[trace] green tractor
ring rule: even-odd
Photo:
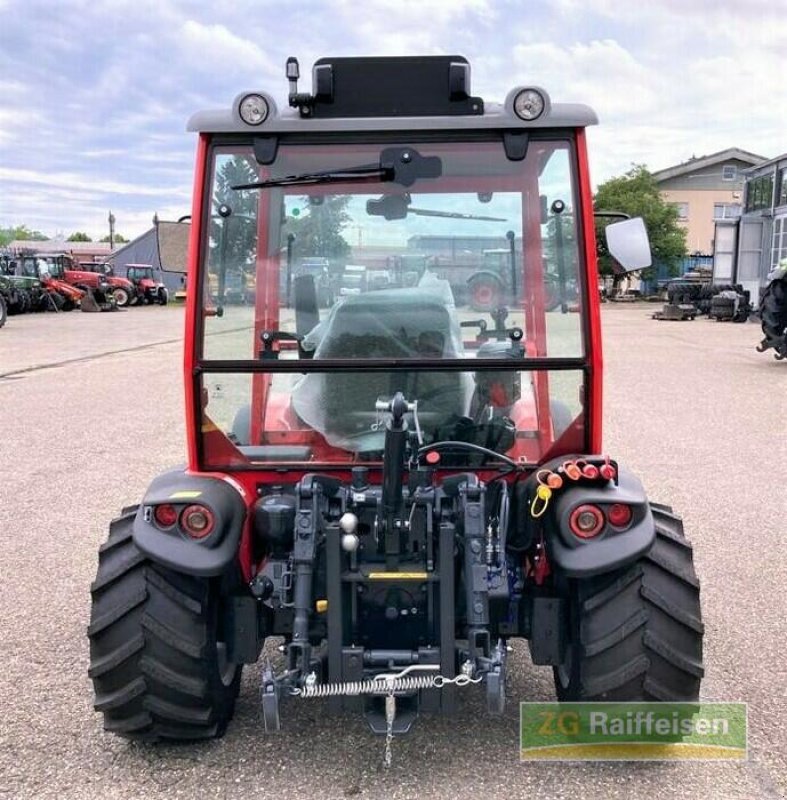
[[[4,276],[0,276],[0,327],[4,327],[8,314],[6,298],[10,292],[9,291],[9,286],[7,278]]]
[[[16,274],[17,266],[17,261],[4,256],[0,261],[0,292],[3,296],[7,314],[17,314],[40,310],[45,310],[49,301],[48,295],[40,280],[36,277],[26,275]]]

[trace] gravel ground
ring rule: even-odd
[[[750,759],[743,763],[519,764],[516,700],[552,700],[551,672],[531,665],[522,646],[512,655],[508,710],[502,720],[485,716],[481,697],[467,691],[461,712],[453,718],[422,719],[411,736],[395,742],[393,768],[380,770],[381,745],[356,717],[328,717],[320,701],[288,705],[282,735],[266,738],[261,732],[256,669],[246,670],[235,719],[224,739],[198,746],[138,746],[102,733],[100,716],[93,712],[85,630],[89,614],[89,587],[109,519],[125,504],[138,500],[154,474],[183,459],[184,443],[180,365],[181,309],[151,307],[120,314],[31,315],[11,318],[0,334],[0,401],[4,433],[0,448],[0,615],[3,663],[0,673],[0,795],[16,798],[343,797],[375,798],[458,797],[636,798],[658,796],[773,800],[787,794],[787,673],[783,652],[787,631],[787,562],[783,542],[787,504],[785,492],[787,365],[755,352],[757,325],[652,322],[649,306],[605,307],[606,362],[606,448],[640,474],[653,499],[672,504],[684,515],[701,578],[707,635],[703,699],[749,702]]]

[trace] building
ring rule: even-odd
[[[782,259],[787,259],[787,153],[762,163],[745,171],[744,176],[743,206],[740,218],[732,221],[718,221],[716,225],[714,260],[714,282],[739,283],[751,293],[752,300],[756,305],[762,288],[766,285],[768,273],[777,266]]]
[[[716,220],[736,220],[742,212],[742,197],[745,171],[766,161],[764,157],[736,148],[730,148],[713,154],[699,157],[693,157],[684,163],[655,172],[653,175],[665,200],[675,204],[678,208],[680,224],[686,229],[686,242],[688,253],[712,254]]]
[[[99,262],[105,260],[111,253],[109,242],[74,242],[61,239],[52,239],[50,240],[14,240],[6,248],[12,251],[17,252],[25,251],[43,255],[59,253],[65,253],[72,257],[75,262]]]
[[[190,228],[190,222],[168,222],[155,219],[153,228],[126,244],[113,251],[106,261],[112,264],[115,274],[124,277],[127,272],[128,265],[151,265],[159,274],[160,279],[164,282],[171,295],[184,289],[187,264],[187,253]]]

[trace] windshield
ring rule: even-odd
[[[418,427],[423,441],[464,440],[527,462],[540,460],[569,428],[582,439],[580,427],[570,425],[581,413],[582,369],[531,370],[528,359],[580,360],[584,351],[572,141],[532,139],[523,160],[509,160],[501,141],[315,145],[281,144],[274,164],[261,167],[249,146],[215,148],[203,256],[202,311],[203,413],[229,443],[216,449],[218,462],[336,462],[380,460],[384,425],[375,403],[400,391],[418,406]],[[429,168],[408,176],[348,178],[351,169],[376,164],[391,151]],[[209,362],[237,362],[237,371],[211,374]],[[473,364],[491,359],[502,362],[499,369]],[[316,173],[335,173],[325,182],[313,180]],[[252,186],[286,178],[286,185]],[[340,366],[342,361],[358,365],[357,372]],[[453,361],[454,368],[438,367],[440,361]],[[309,175],[309,184],[299,185],[299,177]]]

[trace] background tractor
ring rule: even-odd
[[[244,666],[260,663],[262,719],[268,732],[285,725],[291,704],[325,700],[329,711],[359,713],[386,742],[385,763],[390,764],[394,737],[408,732],[421,711],[451,713],[468,693],[481,693],[490,715],[504,712],[510,640],[527,639],[533,663],[550,668],[559,701],[697,701],[703,670],[699,584],[680,517],[670,507],[651,502],[634,472],[602,449],[601,329],[593,209],[584,129],[597,119],[587,106],[553,103],[543,89],[519,84],[497,105],[471,94],[469,63],[459,55],[409,58],[326,58],[315,63],[313,92],[298,92],[298,61],[287,61],[290,110],[280,112],[268,91],[242,91],[227,110],[197,113],[188,128],[198,134],[189,264],[184,369],[188,463],[156,477],[138,504],[126,508],[113,522],[99,554],[88,636],[95,703],[107,730],[132,739],[201,739],[222,735],[232,717]],[[438,236],[454,242],[512,234],[504,290],[486,312],[453,289],[468,283],[465,263],[423,264],[408,281],[391,280],[338,296],[324,309],[313,274],[294,273],[291,252],[295,234],[313,257],[360,265],[398,262]],[[651,258],[642,220],[633,218],[606,227],[609,252],[630,271],[648,266]],[[225,304],[226,272],[240,263],[254,269],[254,308]],[[550,275],[576,294],[571,308],[550,298]],[[269,636],[282,645],[260,657]]]
[[[70,283],[86,291],[89,289],[104,294],[110,292],[118,309],[129,305],[136,292],[134,284],[127,279],[115,275],[111,265],[94,262],[81,262],[77,264],[69,260],[64,273],[65,279]]]
[[[151,265],[130,264],[127,268],[127,278],[133,285],[135,293],[131,303],[135,304],[156,303],[162,305],[166,305],[168,301],[168,292],[164,283],[158,280]]]
[[[38,277],[18,274],[18,266],[16,258],[3,257],[0,261],[0,278],[2,278],[2,289],[8,313],[15,314],[47,309],[50,304],[49,295]]]
[[[759,314],[764,337],[757,349],[762,352],[772,348],[777,359],[781,360],[787,357],[787,259],[783,259],[777,267],[768,276],[769,282],[760,299],[759,308]]]
[[[0,327],[4,326],[8,315],[7,304],[6,298],[10,295],[10,288],[7,279],[0,275]]]
[[[65,280],[63,262],[57,259],[38,255],[23,255],[18,259],[17,274],[39,282],[46,292],[46,303],[58,311],[70,311],[79,307],[87,292],[73,285]]]

